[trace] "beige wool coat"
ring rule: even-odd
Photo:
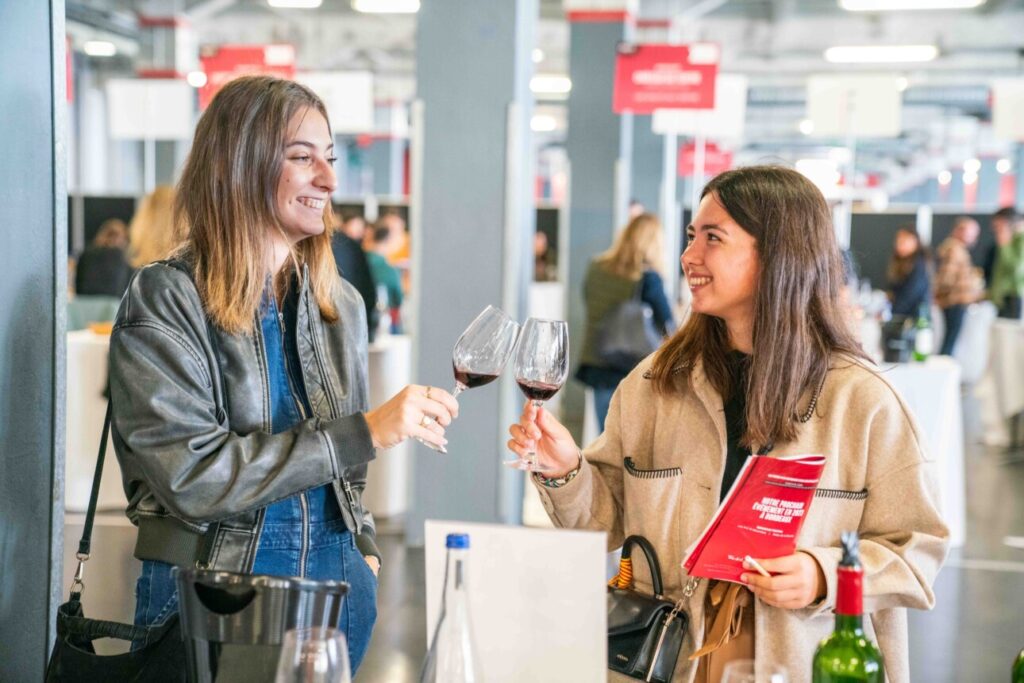
[[[770,455],[823,454],[827,460],[817,493],[798,537],[798,548],[813,555],[827,578],[827,595],[821,602],[800,610],[778,609],[755,599],[755,655],[759,664],[778,663],[787,669],[791,683],[810,682],[814,649],[833,629],[840,533],[845,530],[859,531],[864,576],[865,631],[881,648],[889,682],[910,682],[906,608],[930,609],[936,600],[931,587],[948,551],[948,530],[939,512],[933,464],[925,451],[916,423],[883,374],[857,361],[837,357],[826,375],[815,410],[793,442],[776,444]],[[699,536],[717,509],[726,453],[726,430],[722,399],[698,367],[673,395],[658,394],[645,374],[652,362],[649,357],[621,383],[612,400],[604,433],[585,450],[581,472],[565,487],[554,489],[538,485],[542,503],[556,526],[607,531],[609,550],[620,547],[626,535],[641,534],[652,542],[659,557],[667,596],[684,600],[690,616],[690,631],[676,670],[674,683],[693,681],[697,666],[686,657],[702,644],[707,579],[700,580],[688,599],[683,593],[689,577],[681,565],[684,552]],[[651,592],[650,575],[642,559],[633,563],[638,589]]]

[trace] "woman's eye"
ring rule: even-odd
[[[335,156],[331,156],[326,159],[329,163],[333,164],[337,162],[339,158]]]
[[[291,158],[293,161],[297,161],[305,163],[310,161],[311,157],[307,155],[303,155],[301,156],[295,156]]]
[[[695,234],[693,233],[687,233],[686,236],[686,241],[688,244],[693,242],[695,238]]]
[[[721,241],[719,237],[713,233],[709,233],[708,236],[708,240],[711,241]]]

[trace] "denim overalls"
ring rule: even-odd
[[[355,544],[354,537],[346,528],[336,498],[328,484],[295,495],[268,506],[253,569],[254,574],[302,577],[319,580],[340,580],[348,582],[351,588],[345,600],[339,627],[346,635],[354,675],[366,651],[376,616],[377,581]],[[261,327],[265,344],[271,401],[272,433],[286,431],[311,414],[299,364],[295,335],[297,295],[293,286],[285,299],[283,310],[279,309],[273,296],[265,294],[262,306]],[[170,564],[144,559],[136,588],[135,624],[150,625],[161,623],[178,610],[178,598]]]

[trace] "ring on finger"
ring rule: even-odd
[[[424,414],[420,422],[419,421],[419,426],[423,427],[427,427],[427,426],[430,422],[430,417],[426,414]]]
[[[425,393],[426,398],[430,399],[430,398],[432,387],[427,385]]]

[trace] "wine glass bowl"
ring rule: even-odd
[[[557,393],[566,380],[568,372],[568,331],[566,321],[530,318],[523,326],[515,361],[516,381],[522,392],[535,407],[540,407]],[[515,468],[533,472],[544,472],[550,469],[538,461],[535,452],[531,452],[526,459],[518,459],[504,463]]]
[[[497,380],[512,354],[519,336],[520,326],[501,309],[488,305],[470,324],[456,342],[452,355],[452,366],[456,384],[451,394],[456,397],[465,390],[482,386]],[[446,449],[416,438],[423,444],[439,452],[445,453]],[[434,422],[428,416],[424,423]]]
[[[275,676],[275,683],[351,683],[350,663],[346,640],[342,631],[334,628],[315,627],[289,630],[285,634]]]

